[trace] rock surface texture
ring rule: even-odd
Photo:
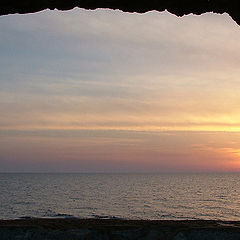
[[[199,221],[143,221],[139,220],[135,221],[125,220],[115,220],[77,219],[71,218],[73,219],[33,219],[0,221],[0,239],[3,240],[56,240],[61,240],[65,239],[70,240],[136,240],[206,240],[240,240],[240,222]]]
[[[227,13],[240,25],[240,0],[40,0],[36,1],[32,0],[3,0],[0,4],[0,15],[4,15],[18,13],[31,13],[39,11],[46,9],[50,9],[67,10],[77,7],[88,9],[105,8],[114,9],[118,9],[127,12],[135,12],[142,13],[153,10],[162,11],[166,10],[178,16],[181,16],[192,13],[195,14],[200,14],[208,12],[221,13]]]

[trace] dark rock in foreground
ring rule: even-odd
[[[60,240],[64,239],[71,240],[124,240],[155,240],[159,239],[166,240],[240,240],[240,222],[207,221],[202,220],[194,221],[162,221],[134,220],[115,220],[93,219],[78,219],[72,218],[70,219],[32,219],[10,220],[0,220],[0,239],[3,240],[34,240]]]
[[[12,14],[13,13],[31,13],[39,11],[46,9],[51,9],[68,10],[77,7],[88,9],[105,8],[114,9],[118,9],[127,12],[136,12],[141,13],[153,10],[162,11],[167,10],[172,13],[178,16],[181,16],[192,13],[195,14],[200,14],[208,12],[221,13],[227,13],[240,25],[240,0],[3,0],[0,4],[0,15]]]

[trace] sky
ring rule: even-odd
[[[0,172],[129,172],[240,171],[240,37],[240,28],[228,15],[206,14],[199,16],[190,15],[180,18],[165,12],[151,12],[140,14],[101,9],[91,11],[76,9],[64,12],[48,10],[33,14],[0,16]]]

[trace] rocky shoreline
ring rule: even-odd
[[[159,239],[166,240],[225,240],[240,240],[240,221],[221,221],[199,220],[191,220],[175,221],[161,220],[157,221],[143,220],[92,219],[87,219],[69,218],[65,219],[61,218],[51,219],[30,218],[28,219],[6,220],[0,220],[0,239],[3,240],[54,240],[61,240],[65,239],[70,240],[134,240],[155,240]]]

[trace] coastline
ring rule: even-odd
[[[38,240],[46,240],[79,239],[89,240],[95,239],[108,240],[112,239],[121,240],[136,240],[134,239],[149,240],[161,239],[168,240],[202,240],[206,239],[231,240],[240,239],[240,221],[229,221],[207,220],[130,220],[108,219],[89,219],[67,218],[31,218],[27,219],[0,220],[0,240],[9,240],[22,239],[26,240],[31,239]]]

